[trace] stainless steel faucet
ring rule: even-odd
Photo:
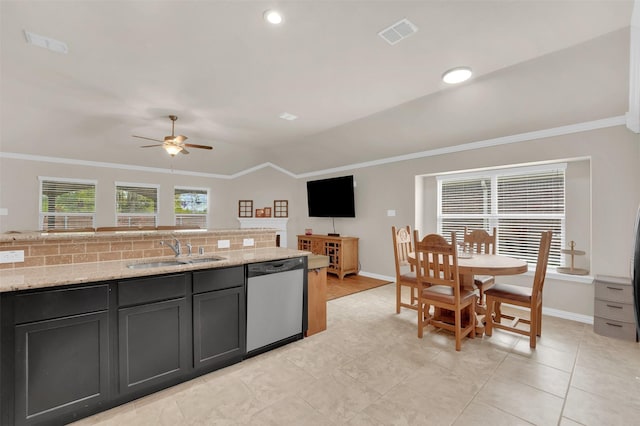
[[[174,238],[175,244],[176,245],[173,245],[164,241],[160,241],[160,245],[165,245],[172,249],[174,252],[176,257],[180,256],[182,254],[182,250],[180,241],[176,238]]]

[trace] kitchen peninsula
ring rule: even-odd
[[[306,269],[308,252],[275,247],[275,230],[232,230],[95,232],[79,233],[17,233],[0,235],[0,251],[24,252],[24,262],[0,265],[0,387],[2,398],[0,405],[0,424],[67,423],[243,360],[246,356],[247,266],[282,259],[297,259],[301,268]],[[307,273],[300,274],[303,318],[299,333],[274,345],[302,338],[307,326]],[[243,247],[247,239],[255,244],[251,247]]]

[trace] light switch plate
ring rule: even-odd
[[[250,246],[254,246],[254,239],[252,238],[244,238],[243,241],[243,246],[246,247]]]
[[[15,250],[11,251],[0,251],[0,263],[5,263],[24,262],[24,250]]]
[[[387,210],[387,215],[388,217],[392,217],[396,216],[396,211],[394,210]]]
[[[230,240],[218,240],[218,248],[230,248]]]

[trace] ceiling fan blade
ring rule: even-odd
[[[152,145],[151,145],[139,146],[143,148],[153,147],[162,146],[165,144],[154,144]]]
[[[183,154],[189,154],[189,150],[188,152],[184,147],[183,145],[182,148],[180,152]]]
[[[194,148],[205,149],[209,150],[214,149],[212,148],[214,147],[205,145],[189,144],[185,144],[183,145],[189,147]]]
[[[147,137],[140,136],[134,135],[131,136],[133,137],[149,140],[155,141],[157,142],[161,142],[161,143],[164,141],[156,139]]]
[[[183,135],[177,135],[179,136],[175,136],[174,141],[180,143],[184,142],[184,141],[189,138]]]

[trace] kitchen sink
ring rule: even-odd
[[[210,256],[208,257],[176,260],[158,261],[140,263],[136,263],[127,265],[128,268],[133,269],[144,269],[184,265],[201,263],[218,261],[225,260],[225,258],[216,256]]]
[[[223,257],[214,256],[210,256],[210,257],[197,258],[189,259],[185,260],[185,263],[199,263],[210,262],[224,260],[226,259]]]
[[[154,268],[171,266],[182,265],[186,262],[176,261],[156,261],[153,262],[129,264],[127,268],[134,269],[141,269]]]

